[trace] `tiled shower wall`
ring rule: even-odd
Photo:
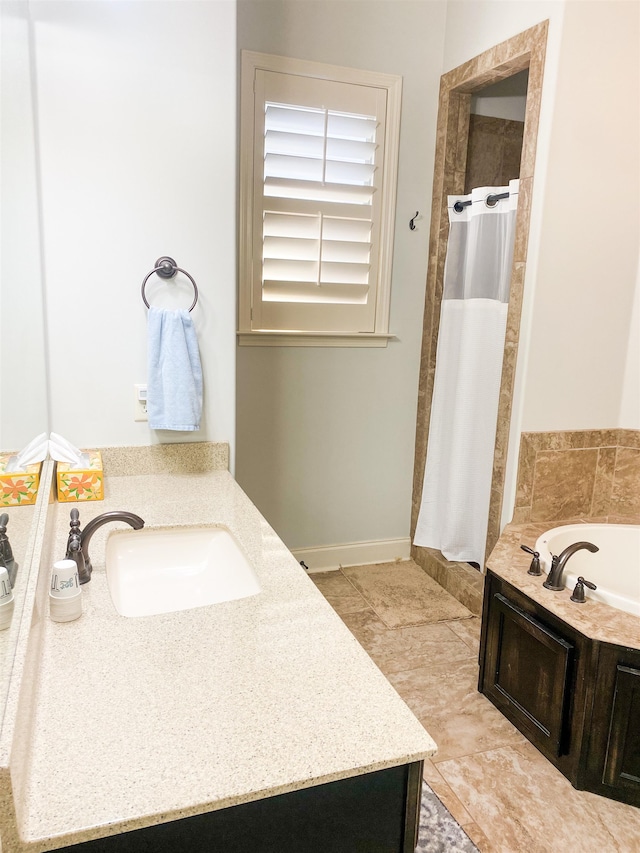
[[[640,430],[611,429],[574,431],[525,433],[521,435],[516,502],[513,518],[515,523],[558,521],[587,518],[598,519],[612,523],[640,523]]]
[[[511,179],[519,178],[524,129],[524,122],[471,114],[469,122],[469,140],[467,154],[465,192],[470,193],[473,188],[481,186],[506,186]]]

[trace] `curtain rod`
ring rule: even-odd
[[[508,192],[497,194],[491,194],[486,197],[485,202],[489,207],[493,207],[498,201],[509,197],[510,193]],[[467,200],[465,201],[458,201],[454,203],[453,208],[456,213],[461,213],[464,208],[472,204],[472,200]]]

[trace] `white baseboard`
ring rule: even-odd
[[[409,559],[411,543],[410,538],[395,539],[350,543],[293,550],[292,553],[298,562],[303,561],[311,572],[335,570],[345,566],[363,565]]]

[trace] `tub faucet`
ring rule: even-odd
[[[127,511],[114,511],[106,512],[90,520],[82,531],[80,530],[79,513],[75,508],[71,510],[70,532],[68,540],[66,558],[73,559],[78,567],[79,584],[87,583],[91,579],[92,567],[88,551],[89,542],[97,529],[107,523],[113,521],[122,521],[128,523],[134,530],[144,528],[144,521],[139,516]]]
[[[553,591],[559,591],[564,589],[563,578],[563,573],[568,560],[577,551],[585,549],[593,553],[597,552],[600,548],[589,542],[581,541],[572,544],[565,548],[559,556],[552,556],[552,564],[547,578],[543,584],[544,587]]]

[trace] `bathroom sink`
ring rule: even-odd
[[[260,586],[253,568],[232,533],[225,527],[203,527],[145,529],[133,531],[113,531],[107,540],[106,553],[106,567],[109,590],[116,609],[120,615],[130,617],[156,615],[244,598],[260,592]]]

